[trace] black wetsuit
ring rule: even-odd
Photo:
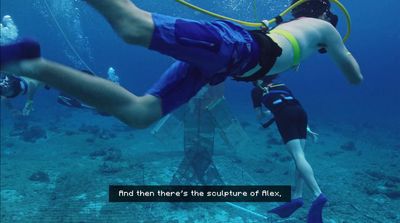
[[[279,131],[283,140],[285,144],[291,140],[296,139],[306,139],[307,133],[307,121],[308,123],[307,115],[305,111],[297,99],[293,95],[289,88],[285,84],[272,83],[267,85],[263,85],[260,87],[255,87],[252,91],[252,99],[254,108],[261,107],[262,104],[271,111],[273,115]]]
[[[28,88],[27,83],[22,79],[18,77],[11,75],[2,75],[0,79],[0,95],[7,98],[12,98],[16,97],[21,94],[26,94],[26,92]]]

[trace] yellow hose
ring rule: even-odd
[[[219,19],[232,21],[248,27],[258,28],[265,27],[264,23],[258,22],[250,22],[236,19],[221,15],[202,8],[192,4],[184,0],[175,0],[178,2],[190,8],[203,13],[214,17]],[[349,13],[343,4],[342,4],[337,0],[329,0],[331,1],[337,5],[345,15],[346,16],[347,24],[347,32],[343,38],[344,43],[349,37],[351,32],[351,18]],[[278,15],[282,17],[289,13],[292,10],[298,6],[310,0],[300,0],[295,3]],[[270,25],[276,22],[276,18],[272,18],[274,19],[268,20],[268,25]]]
[[[344,37],[343,38],[344,43],[349,37],[351,33],[351,17],[349,13],[342,3],[341,3],[337,0],[329,0],[333,2],[339,7],[346,17],[347,23],[347,31]]]

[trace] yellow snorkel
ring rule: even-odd
[[[187,2],[188,1],[182,0],[175,0],[178,2],[186,6],[195,10],[203,13],[220,19],[232,21],[240,24],[246,26],[255,28],[266,27],[267,27],[272,24],[277,22],[277,19],[275,18],[261,22],[251,22],[235,19],[215,13],[202,8]],[[349,38],[351,31],[351,18],[349,13],[343,4],[342,4],[337,0],[329,0],[334,3],[335,3],[344,14],[346,18],[347,22],[347,32],[343,38],[343,41],[345,41]],[[310,0],[299,0],[281,13],[277,17],[282,17],[286,15],[292,11],[293,9]],[[265,21],[269,22],[268,23],[267,25]]]

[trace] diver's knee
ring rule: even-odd
[[[143,37],[141,36],[139,31],[132,30],[126,29],[128,30],[122,30],[118,31],[118,34],[119,36],[125,43],[132,44],[136,45],[140,43]]]
[[[142,112],[138,113],[133,117],[129,118],[129,120],[125,121],[124,122],[130,126],[130,127],[138,129],[143,129],[147,128],[160,119],[161,116],[154,114],[156,113],[149,112],[145,113]]]
[[[305,154],[300,152],[299,153],[295,153],[293,154],[293,158],[296,163],[300,163],[306,161]]]
[[[134,45],[138,45],[146,47],[148,47],[150,44],[152,36],[152,30],[150,33],[150,31],[138,28],[134,29],[130,29],[119,32],[119,35],[120,37],[125,43]]]
[[[145,96],[139,97],[135,99],[137,100],[133,103],[135,108],[131,110],[125,111],[123,113],[124,115],[120,117],[125,123],[132,127],[142,129],[147,128],[162,117],[161,100],[153,95],[146,94]]]
[[[116,28],[117,33],[123,41],[129,44],[140,45],[148,45],[151,40],[153,34],[154,28],[154,23],[152,19],[151,14],[148,13],[143,15],[144,18],[137,18],[137,16],[131,16],[131,18],[127,18],[120,22],[120,23]]]

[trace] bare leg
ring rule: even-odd
[[[154,25],[151,14],[148,12],[140,9],[129,0],[85,0],[104,16],[111,25],[118,35],[122,38],[128,43],[139,45],[146,47],[148,47],[150,44],[154,29]]]
[[[295,189],[294,193],[293,198],[294,199],[302,197],[303,190],[304,186],[304,180],[301,175],[299,171],[296,166],[295,175]],[[305,148],[305,141],[306,140],[302,139],[300,141],[303,152],[304,154]]]
[[[121,87],[107,80],[97,77],[85,74],[77,70],[43,59],[35,59],[33,60],[27,60],[16,63],[6,67],[8,71],[26,76],[46,83],[51,86],[61,90],[81,100],[85,103],[114,116],[130,126],[137,128],[142,128],[146,127],[158,119],[162,116],[161,107],[161,100],[151,95],[147,95],[140,97],[133,94]]]
[[[290,140],[286,145],[286,147],[289,152],[293,158],[295,162],[296,166],[296,170],[297,169],[307,185],[312,191],[315,196],[318,197],[321,193],[321,191],[316,181],[312,168],[306,159],[304,153],[300,139]]]
[[[295,188],[294,193],[292,199],[301,198],[303,194],[304,182],[304,181],[299,171],[296,166],[295,175]]]

